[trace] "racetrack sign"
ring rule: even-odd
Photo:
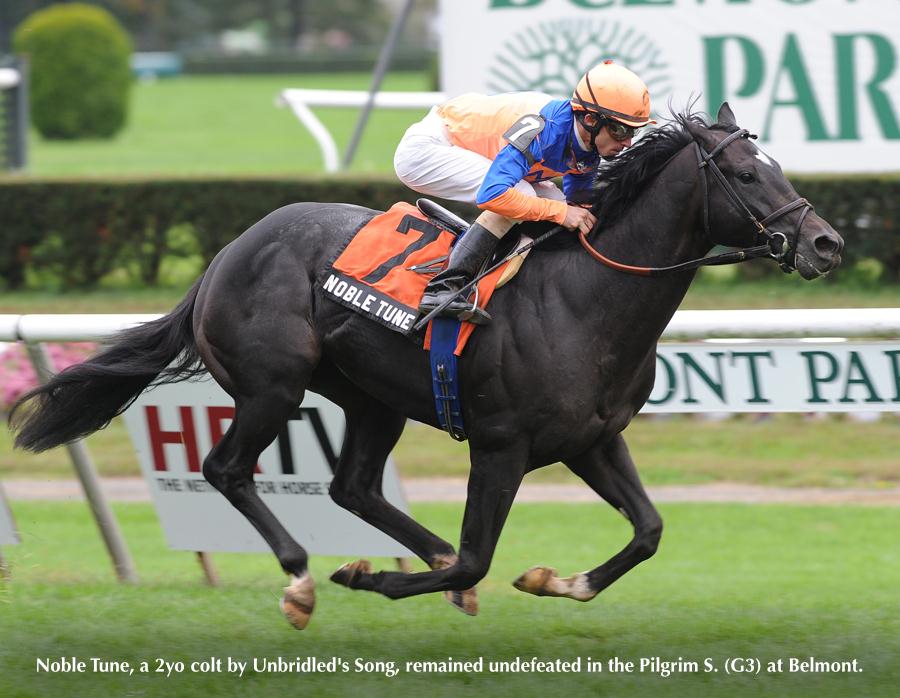
[[[5,545],[16,544],[20,542],[12,515],[8,507],[2,487],[0,487],[0,545]]]
[[[896,0],[469,0],[441,0],[441,79],[443,91],[451,96],[471,91],[489,93],[530,90],[568,97],[582,73],[607,58],[633,69],[648,84],[655,115],[668,116],[669,101],[679,112],[698,97],[697,109],[715,115],[722,100],[731,103],[740,125],[760,134],[759,143],[789,172],[859,172],[898,171],[900,160],[900,3]]]
[[[745,413],[790,412],[900,412],[900,342],[851,342],[840,339],[830,342],[821,339],[787,340],[711,340],[689,343],[660,343],[657,349],[656,378],[653,390],[642,413],[693,413],[716,412]]]
[[[214,552],[269,552],[269,546],[245,518],[205,480],[201,472],[203,458],[226,431],[234,414],[233,400],[209,377],[205,380],[161,386],[146,392],[123,414],[168,542],[172,549]],[[309,392],[275,441],[260,456],[255,475],[255,485],[263,500],[294,538],[311,553],[332,555],[406,557],[410,551],[332,502],[327,492],[343,439],[345,424],[342,410],[322,397]],[[387,500],[408,514],[394,465],[389,458],[382,487]]]

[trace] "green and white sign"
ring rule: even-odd
[[[900,412],[900,342],[875,343],[836,341],[769,340],[765,342],[733,340],[709,340],[695,343],[661,343],[658,347],[655,386],[643,412],[673,413],[718,412]]]
[[[715,115],[721,101],[730,101],[741,125],[759,134],[761,144],[790,172],[855,172],[900,171],[900,0],[442,0],[442,88],[448,94],[537,90],[567,97],[586,68],[608,58],[634,69],[648,85],[656,114],[667,117],[669,102],[679,111],[699,96],[696,108]]]

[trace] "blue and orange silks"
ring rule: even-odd
[[[489,96],[467,93],[451,100],[438,107],[438,113],[444,121],[451,140],[455,145],[480,154],[493,161],[475,200],[479,207],[516,220],[549,220],[562,224],[566,214],[566,201],[527,196],[513,188],[522,180],[533,184],[563,175],[563,193],[570,201],[574,192],[589,188],[593,181],[600,158],[596,152],[582,150],[574,134],[574,116],[569,99],[557,100],[543,93],[527,92]],[[530,114],[540,115],[545,121],[544,129],[529,143],[529,157],[503,139],[507,130],[521,118]]]

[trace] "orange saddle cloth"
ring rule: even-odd
[[[428,281],[444,267],[455,236],[427,217],[411,204],[399,202],[361,227],[341,250],[318,284],[326,297],[395,331],[409,335],[418,316],[418,306]],[[501,267],[479,281],[478,305],[484,309],[503,271]],[[454,354],[459,355],[475,327],[472,323],[464,322]],[[426,335],[425,346],[429,343]]]

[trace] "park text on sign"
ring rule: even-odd
[[[124,415],[143,473],[148,482],[170,548],[187,550],[242,552],[268,551],[263,539],[249,523],[202,475],[202,461],[211,448],[222,439],[235,414],[232,399],[210,379],[162,386],[143,393]],[[311,552],[319,554],[401,556],[409,555],[405,548],[334,503],[328,493],[344,435],[344,419],[342,409],[318,395],[309,393],[256,464],[254,478],[258,494],[297,541]],[[403,512],[408,512],[393,464],[389,459],[385,472],[384,496]]]
[[[900,157],[900,2],[885,0],[479,0],[463,3],[442,0],[442,87],[447,94],[533,90],[568,97],[584,70],[607,58],[634,69],[648,85],[655,112],[665,114],[669,101],[681,110],[694,95],[703,94],[698,106],[713,115],[722,101],[731,103],[740,124],[756,132],[787,171],[896,171]]]
[[[851,412],[855,411],[900,412],[900,343],[891,343],[739,342],[722,340],[685,344],[660,344],[657,350],[656,380],[650,397],[642,412]]]

